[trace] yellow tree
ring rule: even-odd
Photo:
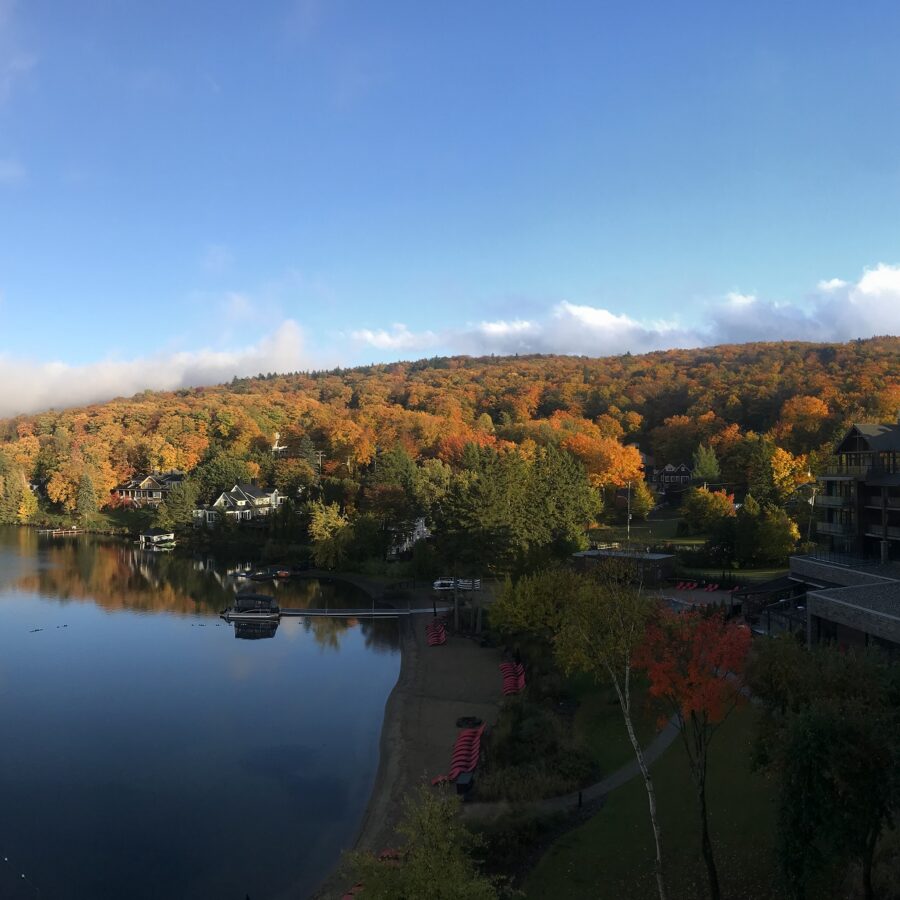
[[[592,485],[597,488],[616,487],[623,487],[630,482],[635,482],[643,479],[643,468],[639,451],[634,446],[624,446],[614,439],[607,437],[593,437],[579,432],[568,437],[562,442],[562,447],[578,458],[584,465]]]

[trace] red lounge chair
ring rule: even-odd
[[[503,695],[513,695],[519,693],[524,689],[525,683],[525,672],[524,665],[520,663],[516,664],[505,663],[500,666],[503,673]]]

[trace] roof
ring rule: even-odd
[[[847,440],[855,432],[864,438],[870,449],[875,452],[894,451],[900,451],[900,424],[871,424],[859,423],[852,426],[837,445],[838,450]]]
[[[838,588],[832,588],[811,592],[809,596],[814,596],[838,604],[868,611],[884,618],[900,621],[900,582],[885,582],[879,584]]]
[[[273,492],[264,491],[256,486],[248,483],[241,484],[237,484],[232,488],[232,492],[237,489],[250,496],[259,499],[270,496]]]

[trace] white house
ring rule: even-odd
[[[287,498],[279,493],[278,489],[268,492],[250,484],[236,484],[228,491],[223,491],[211,505],[195,509],[193,513],[195,526],[209,526],[215,524],[222,516],[237,522],[257,520],[265,517],[284,503]]]

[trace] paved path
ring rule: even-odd
[[[579,794],[582,803],[587,805],[597,803],[608,794],[641,774],[636,757],[600,781],[584,789],[556,797],[514,805],[504,801],[491,803],[473,803],[463,806],[463,817],[470,821],[490,820],[514,809],[518,812],[531,812],[539,814],[551,814],[569,812],[579,807]],[[645,761],[649,767],[665,752],[679,734],[679,728],[674,718],[670,719],[664,729],[643,749]]]

